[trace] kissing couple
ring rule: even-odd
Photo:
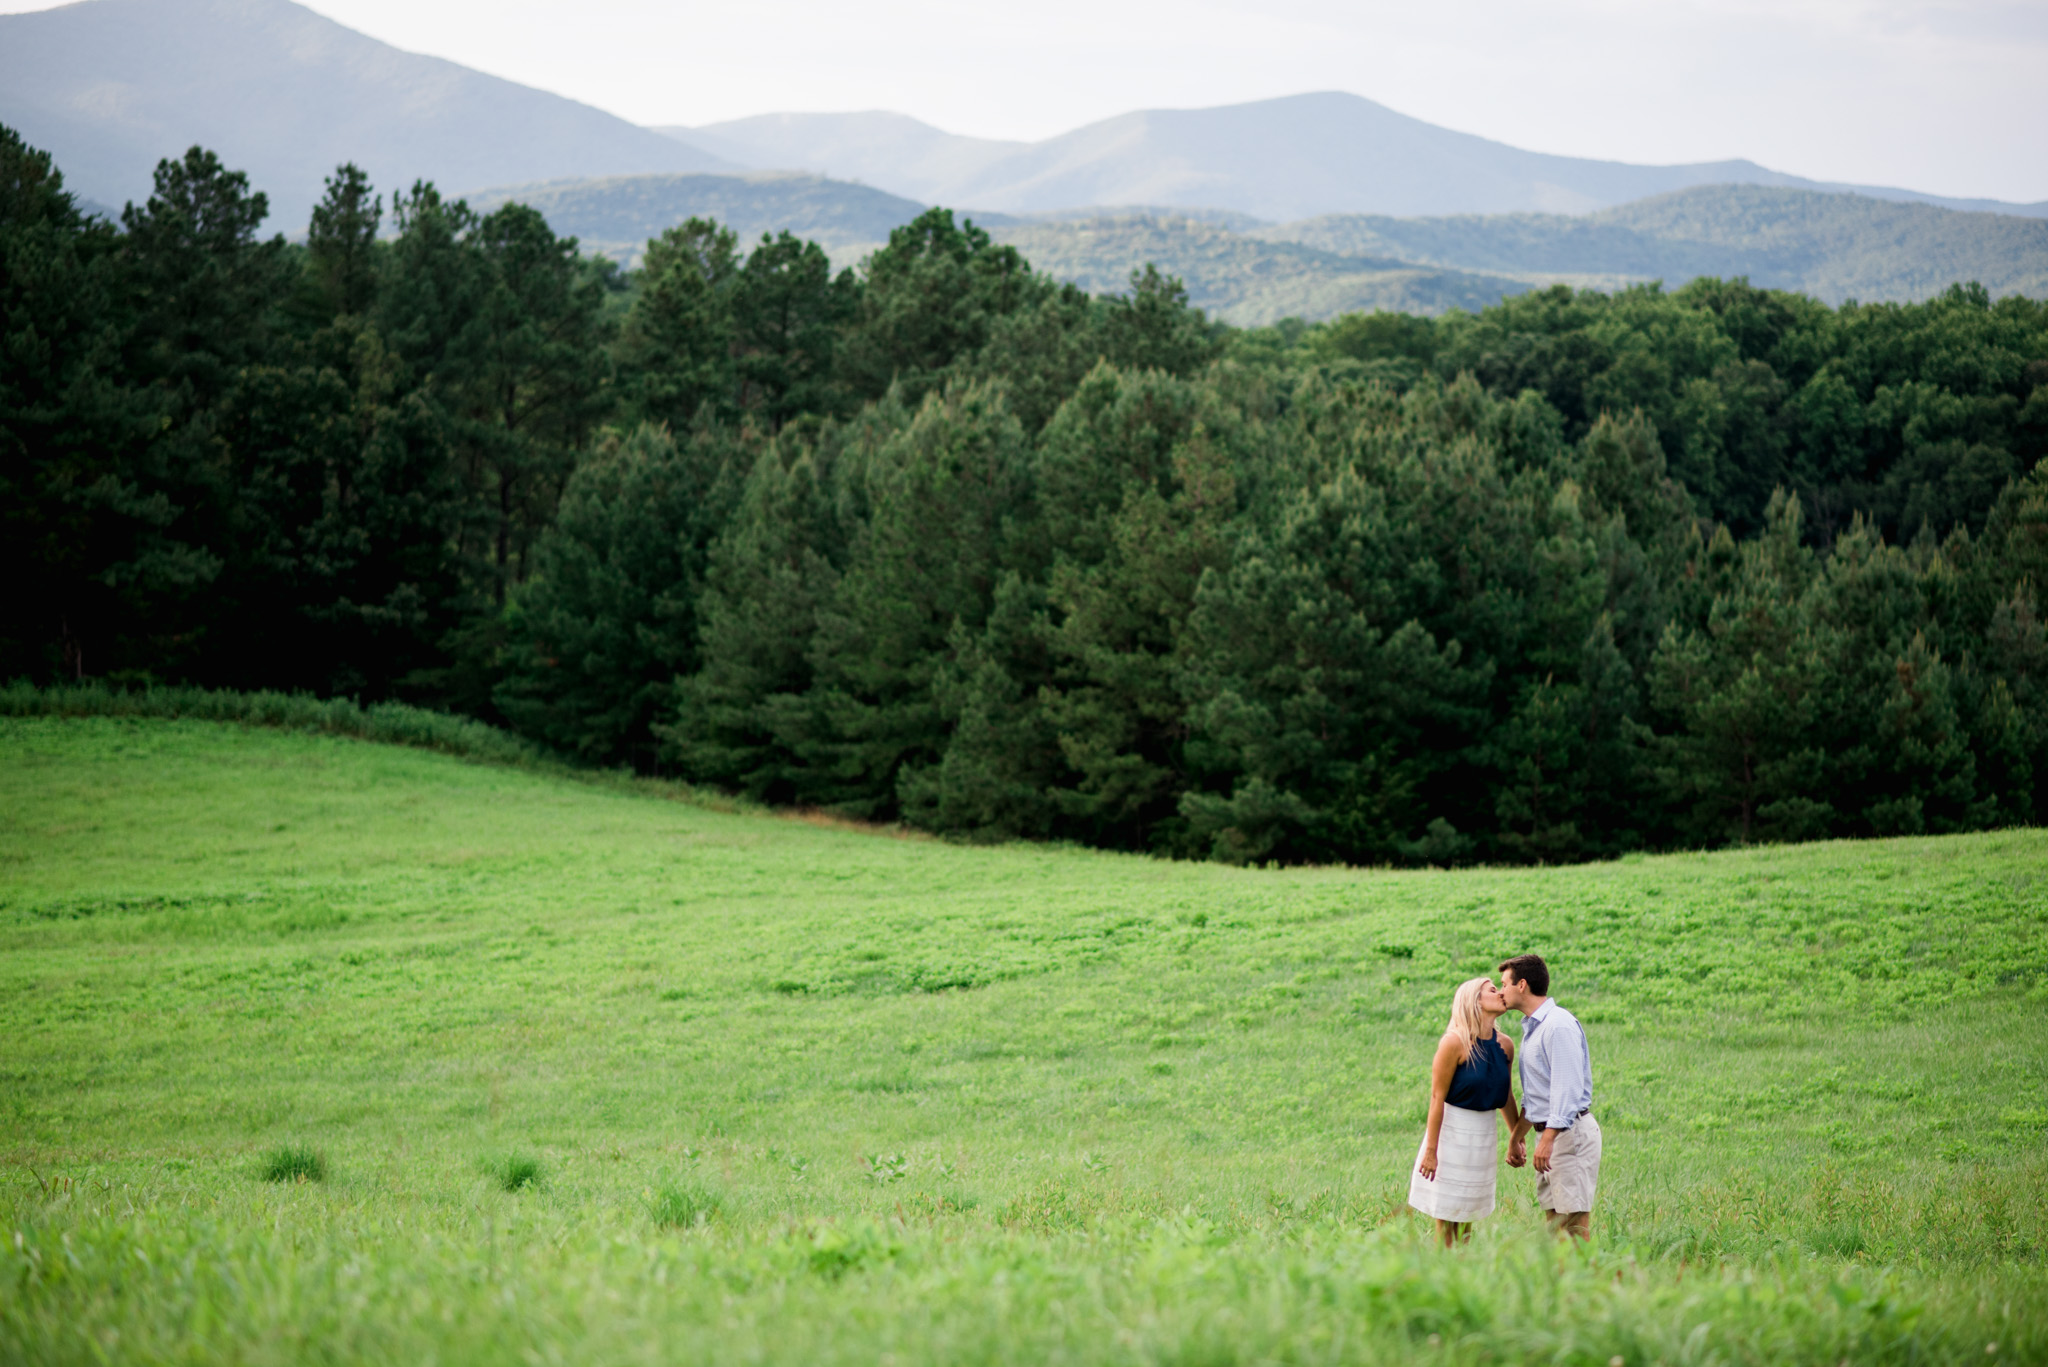
[[[1536,1197],[1552,1229],[1588,1240],[1601,1156],[1601,1132],[1592,1112],[1590,1053],[1583,1027],[1575,1016],[1550,997],[1550,972],[1541,956],[1525,953],[1498,964],[1499,985],[1484,976],[1462,983],[1454,994],[1450,1020],[1432,1061],[1428,1121],[1410,1185],[1409,1205],[1434,1218],[1445,1247],[1469,1233],[1470,1223],[1494,1212],[1499,1159],[1496,1113],[1508,1124],[1508,1164],[1520,1168],[1527,1161],[1536,1171]],[[1521,1103],[1518,1108],[1512,1083],[1517,1047],[1496,1030],[1497,1019],[1509,1009],[1522,1013]],[[1525,1136],[1539,1131],[1533,1155],[1525,1151]]]

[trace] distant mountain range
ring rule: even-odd
[[[71,190],[106,206],[147,198],[155,164],[197,143],[213,149],[271,198],[271,228],[301,234],[327,175],[342,161],[356,161],[384,193],[426,178],[447,189],[635,172],[737,170],[717,157],[591,107],[441,60],[402,52],[285,0],[87,0],[53,10],[0,16],[0,120],[55,156]]]
[[[1027,215],[1109,204],[1228,211],[1276,224],[1331,214],[1403,217],[1515,213],[1582,214],[1693,186],[1734,184],[1835,191],[1963,209],[2048,217],[2048,204],[2013,205],[1808,181],[1741,160],[1656,167],[1543,154],[1425,123],[1353,94],[1317,93],[1207,109],[1134,111],[1034,143],[960,137],[896,113],[770,114],[695,128],[644,129],[584,104],[388,46],[286,0],[85,0],[53,10],[0,16],[0,120],[55,154],[75,191],[109,206],[145,196],[154,164],[196,142],[214,149],[271,197],[276,227],[298,232],[334,165],[352,159],[386,190],[429,178],[446,191],[647,173],[791,171],[864,184],[911,200]]]
[[[1699,275],[1746,276],[1759,285],[1805,291],[1832,302],[1919,299],[1961,280],[1979,281],[1994,293],[2048,297],[2048,220],[1952,210],[1854,195],[1760,186],[1723,186],[1686,189],[1586,216],[1527,214],[1422,218],[1327,216],[1269,225],[1240,214],[1151,208],[1071,211],[1043,215],[967,214],[1049,273],[1096,291],[1122,289],[1132,269],[1151,263],[1184,279],[1193,301],[1231,321],[1249,324],[1375,308],[1428,313],[1483,306],[1511,293],[1553,282],[1608,289],[1650,279],[1676,286]],[[576,234],[588,247],[633,262],[649,236],[692,215],[718,218],[750,240],[782,228],[822,242],[841,266],[853,264],[926,206],[867,186],[804,176],[687,175],[613,178],[500,189],[473,199],[484,207],[515,199],[537,206],[558,232]]]
[[[1524,212],[1579,214],[1697,185],[1748,184],[1857,193],[1953,208],[2048,216],[2048,205],[1948,199],[1905,190],[1824,183],[1776,172],[1745,160],[1654,167],[1543,154],[1429,124],[1355,95],[1330,91],[1206,109],[1140,111],[1105,120],[1044,141],[1021,143],[956,136],[896,113],[772,114],[698,127],[660,129],[739,164],[795,170],[862,182],[914,199],[1016,213],[1060,210],[1082,205],[1142,205],[1233,210],[1276,223],[1332,213],[1422,216]]]
[[[297,234],[335,165],[355,160],[386,194],[425,178],[486,208],[518,198],[593,249],[631,261],[649,237],[693,214],[720,218],[748,240],[783,227],[823,243],[841,265],[854,263],[930,203],[954,204],[1053,274],[1098,289],[1121,288],[1132,269],[1151,262],[1184,278],[1195,302],[1241,324],[1375,307],[1427,312],[1476,307],[1551,280],[1607,287],[1635,280],[1737,275],[1833,300],[1922,298],[1957,280],[1979,280],[1994,292],[2048,296],[2048,204],[2015,205],[1810,182],[1744,161],[1651,167],[1540,154],[1427,124],[1354,95],[1323,93],[1201,110],[1133,112],[1033,144],[961,137],[898,114],[771,114],[698,128],[643,129],[589,106],[380,43],[287,0],[87,0],[55,10],[0,16],[0,120],[55,154],[72,190],[103,206],[146,197],[156,161],[203,143],[272,198],[272,228]]]

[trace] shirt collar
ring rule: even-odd
[[[1544,1021],[1551,1012],[1555,1004],[1554,999],[1546,999],[1545,1004],[1535,1012],[1526,1017],[1524,1026],[1525,1030]]]

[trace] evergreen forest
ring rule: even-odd
[[[299,241],[266,230],[265,195],[203,148],[159,164],[152,196],[110,220],[84,211],[47,155],[0,128],[0,679],[289,691],[422,705],[495,722],[576,761],[657,772],[753,798],[973,839],[1035,838],[1236,863],[1562,862],[1647,849],[2040,824],[2048,815],[2048,304],[1960,284],[1924,304],[1828,304],[1730,279],[1600,293],[1557,286],[1436,318],[1377,313],[1232,330],[1191,307],[1179,281],[1148,268],[1106,296],[1060,284],[947,209],[928,210],[851,271],[786,231],[749,244],[704,218],[665,230],[628,272],[514,202],[481,213],[423,183],[385,195],[354,165],[339,167]]]

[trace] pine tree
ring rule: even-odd
[[[140,207],[131,203],[123,210],[125,283],[138,307],[137,325],[130,339],[132,366],[164,392],[178,421],[202,416],[224,394],[237,367],[266,359],[275,308],[284,294],[290,265],[282,235],[260,240],[257,233],[268,212],[267,196],[250,188],[245,173],[226,169],[215,154],[195,145],[182,158],[158,163],[151,197]]]
[[[1050,576],[1048,598],[1058,618],[1050,642],[1055,662],[1054,681],[1041,692],[1041,706],[1072,776],[1049,794],[1069,825],[1095,842],[1178,853],[1188,847],[1179,800],[1188,783],[1186,704],[1179,685],[1183,630],[1204,575],[1229,565],[1232,525],[1240,510],[1226,441],[1199,421],[1173,449],[1170,468],[1146,483],[1128,483],[1121,504],[1103,524],[1104,554],[1092,563],[1072,555],[1060,558]]]
[[[772,239],[766,236],[747,257],[732,287],[733,343],[737,351],[738,406],[761,415],[771,432],[804,415],[827,416],[844,413],[850,398],[836,376],[837,338],[858,307],[858,282],[850,270],[833,277],[825,251],[815,242],[801,241],[785,230]]]
[[[676,681],[674,718],[653,728],[664,744],[663,755],[694,781],[726,785],[762,802],[814,801],[808,757],[819,729],[812,693],[812,651],[820,610],[834,594],[846,541],[833,500],[836,432],[828,440],[812,447],[786,436],[770,443],[753,462],[733,514],[711,549],[699,612],[700,670]]]
[[[323,199],[312,211],[307,241],[310,272],[317,285],[328,316],[364,314],[373,302],[376,288],[376,235],[382,219],[382,197],[375,195],[364,171],[353,163],[344,163],[327,181]]]
[[[1806,838],[1826,833],[1836,816],[1818,719],[1834,639],[1823,623],[1817,625],[1802,590],[1812,567],[1799,541],[1799,502],[1781,495],[1771,503],[1769,535],[1741,547],[1723,590],[1714,599],[1703,631],[1672,624],[1651,663],[1651,702],[1672,729],[1654,740],[1653,771],[1668,796],[1680,806],[1683,834],[1711,843]]]
[[[1010,568],[1000,575],[986,624],[977,632],[960,623],[949,634],[947,653],[933,675],[932,698],[949,735],[939,763],[904,768],[897,793],[906,819],[923,828],[981,839],[1050,836],[1060,825],[1050,793],[1067,776],[1055,732],[1039,695],[1055,676],[1052,633],[1043,585]]]
[[[121,240],[109,224],[83,215],[48,154],[30,147],[12,130],[0,125],[0,569],[11,588],[0,604],[0,673],[12,678],[72,678],[158,663],[137,635],[171,603],[211,577],[218,565],[175,529],[181,510],[145,452],[161,431],[161,406],[129,381],[121,357],[134,311],[118,257]]]
[[[976,633],[986,622],[1009,547],[1008,523],[1029,504],[1025,434],[996,389],[972,385],[928,398],[908,425],[869,449],[857,472],[865,515],[851,536],[845,570],[820,614],[813,651],[819,707],[829,729],[808,752],[818,775],[818,799],[834,808],[870,818],[895,815],[899,777],[940,760],[947,733],[935,685],[956,628]]]
[[[761,445],[748,434],[707,427],[678,442],[666,430],[644,424],[628,434],[611,433],[579,466],[565,490],[558,515],[536,546],[536,575],[517,591],[507,612],[507,674],[495,692],[498,707],[516,728],[556,749],[598,762],[651,766],[654,756],[652,725],[671,712],[675,680],[698,672],[698,605],[710,543],[729,516],[749,454]]]
[[[1015,248],[994,244],[986,232],[969,221],[956,226],[951,210],[933,207],[912,222],[892,230],[887,245],[865,261],[858,312],[838,356],[842,377],[855,395],[873,400],[896,386],[904,403],[915,403],[942,384],[949,368],[987,343],[994,321],[1034,305],[1056,287],[1034,273]]]
[[[626,406],[635,419],[684,431],[707,404],[714,418],[735,416],[740,396],[735,361],[735,292],[742,275],[735,233],[713,221],[694,217],[649,241],[643,265],[641,290],[624,324],[618,345],[620,366],[627,379]]]
[[[224,404],[220,433],[240,499],[217,593],[222,611],[200,677],[236,686],[302,688],[325,694],[384,698],[407,692],[420,675],[444,666],[443,639],[459,622],[461,576],[453,544],[464,504],[444,421],[424,398],[401,387],[398,366],[369,322],[346,314],[316,336],[316,349],[336,363],[245,367]]]
[[[1212,575],[1201,583],[1189,627],[1183,688],[1189,699],[1190,753],[1211,781],[1180,800],[1192,832],[1218,858],[1380,862],[1422,854],[1438,822],[1428,853],[1450,856],[1461,848],[1454,825],[1430,810],[1427,789],[1449,753],[1448,738],[1468,731],[1486,694],[1488,670],[1467,665],[1458,642],[1441,642],[1404,610],[1398,543],[1385,491],[1352,468],[1295,495],[1271,532],[1245,538],[1228,573]]]

